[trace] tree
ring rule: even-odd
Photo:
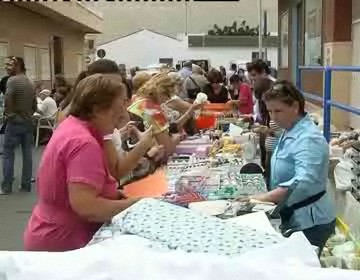
[[[238,21],[234,21],[231,26],[225,26],[222,28],[220,27],[216,24],[214,24],[213,29],[208,30],[208,35],[213,36],[224,36],[222,35],[231,36],[257,36],[259,32],[259,27],[250,27],[244,19],[239,26],[238,28]]]

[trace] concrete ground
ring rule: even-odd
[[[36,199],[35,186],[33,185],[32,193],[19,193],[17,190],[20,184],[22,164],[21,152],[17,149],[15,164],[15,179],[13,187],[14,194],[6,196],[0,196],[0,250],[22,250],[23,246],[22,238],[24,229]],[[39,161],[43,148],[34,148],[33,155],[33,167],[34,172],[33,173],[35,176]],[[2,181],[2,158],[0,155],[0,178]]]

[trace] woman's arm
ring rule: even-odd
[[[168,107],[183,114],[187,112],[191,107],[192,104],[183,100],[179,98],[176,98],[169,100],[166,104]]]
[[[120,157],[118,152],[117,152],[114,144],[112,140],[104,140],[104,149],[109,168],[111,174],[114,178],[119,179],[129,174],[133,170],[135,169],[141,159],[151,147],[153,143],[152,129],[151,126],[148,130],[141,134],[141,138],[132,150],[126,154],[122,157]]]
[[[250,197],[253,199],[266,202],[278,203],[283,200],[286,196],[288,192],[288,189],[280,187],[277,188],[269,192],[252,196]]]
[[[193,117],[194,112],[202,107],[202,104],[195,104],[195,103],[190,106],[190,107],[180,118],[176,120],[176,124],[178,128],[179,131],[181,131],[183,127],[186,123],[187,121]]]
[[[69,199],[71,207],[76,214],[90,222],[97,222],[101,223],[109,221],[117,214],[129,207],[138,201],[139,199],[137,198],[117,200],[112,200],[108,199],[98,196],[96,189],[89,185],[81,183],[71,183],[68,187],[69,195]]]

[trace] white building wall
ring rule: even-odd
[[[128,67],[138,66],[142,67],[159,63],[159,58],[173,58],[174,64],[180,60],[193,59],[209,59],[212,67],[218,67],[222,65],[228,68],[230,61],[239,60],[246,62],[251,61],[252,53],[258,51],[258,48],[242,47],[225,47],[187,48],[187,37],[182,40],[177,40],[146,30],[144,30],[99,46],[98,49],[103,48],[106,52],[106,58],[114,60],[119,64],[124,64]],[[277,57],[278,53],[277,48],[268,48],[268,58],[273,66],[277,67]]]

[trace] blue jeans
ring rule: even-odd
[[[14,177],[14,172],[15,150],[20,144],[22,149],[23,164],[22,169],[21,188],[24,190],[31,191],[32,165],[32,155],[33,133],[33,126],[31,120],[8,120],[5,130],[4,139],[3,164],[3,175],[2,190],[6,192],[12,192],[12,185]]]

